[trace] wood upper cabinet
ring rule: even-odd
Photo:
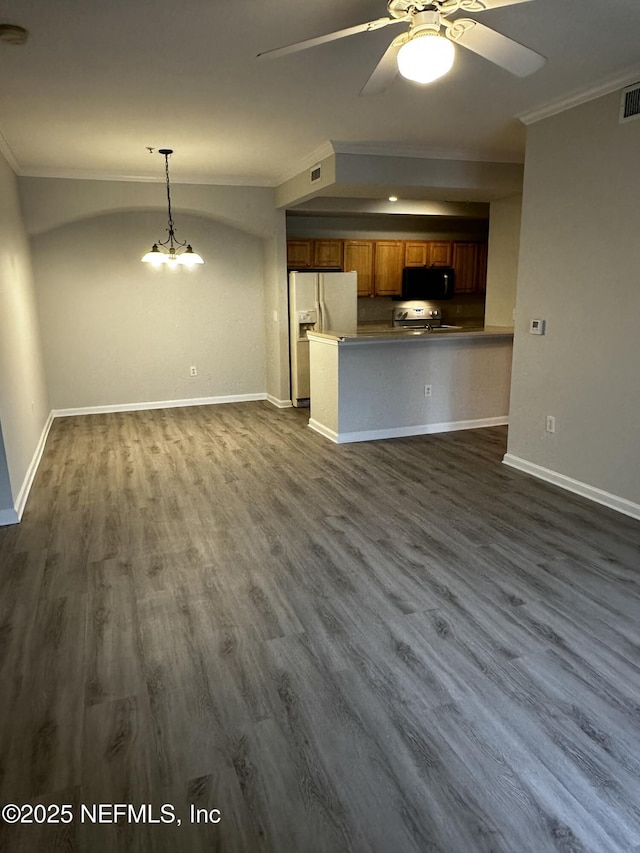
[[[287,264],[289,269],[298,270],[332,268],[358,272],[358,296],[400,296],[402,287],[402,271],[405,266],[453,266],[456,276],[455,289],[458,294],[484,293],[486,288],[487,243],[456,241],[326,239],[322,238],[294,238],[287,240]]]
[[[291,239],[287,241],[287,267],[290,269],[300,269],[311,268],[313,265],[313,240],[309,239]]]
[[[389,241],[375,241],[374,284],[374,296],[392,296],[401,295],[402,287],[402,275],[405,254],[404,247],[404,241],[397,240]]]
[[[429,241],[429,266],[444,267],[451,267],[453,259],[453,243],[450,241]]]
[[[477,243],[455,242],[453,250],[453,265],[455,272],[455,294],[472,293],[483,293],[486,288],[487,243]]]
[[[343,246],[343,268],[345,272],[356,271],[358,278],[358,296],[374,296],[374,241],[356,240],[345,240]]]
[[[487,270],[488,252],[488,243],[482,243],[478,245],[477,270],[477,286],[478,292],[485,293],[486,291]]]
[[[425,266],[429,266],[429,245],[427,241],[405,241],[404,246],[404,266],[410,267]]]
[[[318,268],[329,267],[338,268],[342,269],[343,263],[343,241],[338,239],[315,239],[313,242],[313,266]]]
[[[328,268],[337,268],[342,269],[343,257],[343,241],[339,239],[325,239],[296,238],[287,240],[287,265],[289,269]]]
[[[452,266],[453,244],[449,241],[404,241],[405,253],[404,266],[425,266],[448,267]]]

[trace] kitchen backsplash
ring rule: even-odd
[[[443,323],[462,325],[484,325],[484,294],[466,294],[455,297],[451,300],[432,303],[433,307],[441,308]],[[373,299],[361,296],[358,300],[358,324],[377,323],[387,323],[391,326],[393,310],[397,308],[399,303],[391,298],[379,297]]]

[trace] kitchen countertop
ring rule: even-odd
[[[319,332],[311,331],[307,334],[309,338],[345,344],[382,343],[407,343],[413,341],[434,341],[444,339],[459,339],[499,337],[508,338],[513,337],[513,327],[486,326],[465,327],[458,329],[444,329],[440,331],[415,329],[399,329],[381,325],[369,324],[358,327],[356,334],[343,334],[339,332]]]

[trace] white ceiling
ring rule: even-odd
[[[458,46],[453,72],[425,88],[398,78],[387,92],[375,97],[358,97],[358,93],[390,41],[402,29],[395,27],[358,35],[275,60],[257,60],[258,52],[385,16],[386,0],[184,0],[174,3],[163,0],[5,0],[0,7],[0,23],[14,23],[29,29],[29,42],[23,47],[0,45],[0,142],[13,167],[21,175],[163,178],[162,160],[147,153],[146,146],[175,148],[171,168],[173,181],[257,183],[276,186],[330,140],[377,147],[388,152],[424,151],[428,155],[522,162],[526,129],[515,116],[606,80],[640,75],[640,0],[540,0],[482,13],[477,19],[549,57],[545,68],[521,80]]]

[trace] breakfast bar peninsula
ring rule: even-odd
[[[481,329],[405,330],[377,329],[361,331],[352,335],[329,332],[309,332],[311,402],[309,427],[336,443],[390,438],[506,424],[508,417],[513,329],[502,327],[486,327]]]

